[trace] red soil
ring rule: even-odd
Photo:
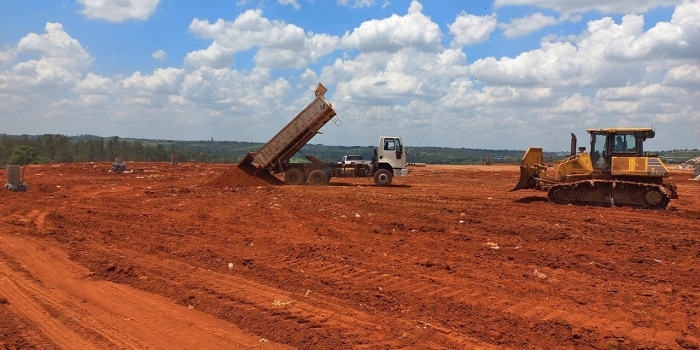
[[[374,187],[371,179],[333,179],[330,186],[268,186],[232,167],[203,164],[126,164],[134,173],[109,173],[110,163],[30,166],[26,170],[27,193],[0,192],[0,324],[0,348],[238,348],[371,349],[384,348],[553,349],[557,348],[658,349],[697,348],[700,331],[700,267],[700,182],[688,180],[692,171],[672,172],[681,197],[663,211],[565,206],[549,203],[544,193],[531,191],[507,192],[517,180],[517,167],[435,166],[416,168],[407,178],[396,178],[393,187]]]
[[[208,184],[214,187],[244,187],[253,186],[276,185],[284,185],[283,181],[272,175],[268,171],[260,169],[250,163],[246,165],[234,165],[221,175]]]

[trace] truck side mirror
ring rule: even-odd
[[[378,154],[378,152],[376,148],[374,150],[374,156],[376,157]]]

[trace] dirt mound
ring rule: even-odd
[[[677,168],[681,170],[694,170],[699,164],[700,166],[700,157],[696,157],[688,160],[681,164],[677,165]]]
[[[233,165],[225,172],[220,176],[208,184],[214,187],[242,187],[257,186],[280,185],[284,185],[284,182],[274,176],[264,169],[259,169],[255,166],[251,164],[245,165]]]

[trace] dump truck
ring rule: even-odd
[[[304,155],[309,162],[301,163],[293,163],[289,160],[302,149],[319,131],[325,124],[332,120],[340,127],[340,122],[333,107],[324,97],[327,90],[320,82],[315,90],[315,99],[256,152],[250,152],[239,162],[239,167],[244,167],[256,163],[259,171],[267,171],[273,174],[284,174],[284,180],[286,184],[295,185],[302,185],[307,183],[311,185],[325,185],[333,177],[373,177],[376,185],[381,186],[387,186],[391,184],[394,176],[404,176],[408,174],[406,166],[406,152],[401,137],[393,136],[380,136],[379,141],[379,147],[374,150],[374,156],[371,162],[343,164],[337,163],[326,163],[310,155]]]
[[[521,174],[518,182],[511,190],[533,189],[547,191],[549,200],[554,203],[561,204],[600,206],[621,206],[650,209],[666,209],[671,199],[678,199],[677,188],[675,184],[663,181],[671,175],[657,154],[644,152],[643,142],[655,136],[655,131],[650,128],[610,128],[608,129],[588,129],[591,139],[591,148],[589,153],[585,153],[586,147],[580,147],[576,153],[576,136],[571,132],[571,149],[569,157],[557,165],[553,175],[547,173],[547,166],[542,162],[542,148],[529,148],[523,157],[520,167]]]

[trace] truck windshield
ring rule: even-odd
[[[359,155],[351,155],[346,157],[346,160],[363,160],[363,157]]]

